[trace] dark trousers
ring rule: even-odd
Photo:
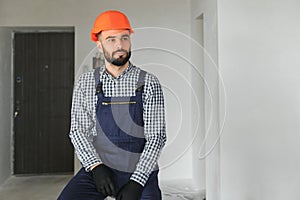
[[[101,193],[97,191],[96,186],[93,180],[91,172],[86,172],[84,168],[82,168],[69,182],[63,190],[57,200],[104,200],[105,198]],[[158,180],[157,176],[159,171],[154,171],[150,176],[143,190],[141,200],[162,200],[161,193],[158,184]],[[131,174],[129,173],[117,171],[112,169],[114,173],[116,184],[117,191],[119,191],[121,187],[129,181]]]

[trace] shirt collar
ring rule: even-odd
[[[100,75],[102,78],[103,73],[104,74],[108,77],[113,80],[117,80],[122,78],[123,77],[134,67],[130,61],[129,64],[127,68],[117,77],[115,78],[105,70],[105,65],[103,65],[100,69]]]

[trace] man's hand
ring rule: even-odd
[[[134,181],[131,180],[121,188],[117,196],[116,200],[139,200],[142,193],[143,189],[142,185]]]
[[[93,176],[93,179],[96,185],[98,191],[102,193],[105,197],[108,196],[115,196],[116,194],[115,189],[115,185],[112,171],[106,165],[102,164],[99,165],[93,168],[92,172]]]

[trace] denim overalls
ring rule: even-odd
[[[144,88],[146,72],[142,70],[140,71],[138,80],[136,86],[135,96],[125,97],[105,97],[103,93],[100,77],[99,69],[95,69],[96,93],[98,98],[96,107],[96,111],[97,125],[96,123],[97,136],[94,137],[93,144],[102,162],[113,170],[115,177],[117,188],[120,189],[130,178],[135,169],[145,145],[143,114],[143,105],[142,96]],[[157,200],[161,200],[161,192],[158,185],[158,171],[154,171],[150,176],[144,188],[141,199]]]
[[[142,96],[146,71],[140,71],[139,78],[136,87],[135,96],[125,97],[105,97],[102,88],[102,83],[99,79],[99,74],[97,69],[95,72],[95,80],[97,84],[96,94],[98,98],[96,108],[96,114],[97,120],[96,124],[97,136],[94,137],[93,144],[103,163],[111,168],[125,172],[133,173],[136,167],[136,165],[143,150],[145,143],[143,123],[143,107]]]
[[[96,108],[97,124],[96,126],[97,134],[94,138],[93,143],[103,163],[113,170],[117,193],[120,189],[120,188],[128,182],[143,150],[145,143],[143,125],[143,107],[142,96],[145,76],[145,72],[141,70],[137,84],[136,95],[129,97],[105,97],[103,93],[102,86],[100,79],[100,71],[98,67],[95,71],[95,79],[97,87],[96,92],[98,99]],[[102,200],[106,198],[99,192],[98,192],[92,176],[92,172],[87,172],[83,167],[78,173],[74,176],[63,190],[57,200]],[[158,183],[158,170],[152,172],[142,192],[141,200],[161,200],[161,192]]]

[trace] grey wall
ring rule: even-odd
[[[203,89],[198,88],[198,91],[203,91],[200,95],[204,96],[203,109],[204,114],[203,119],[204,119],[203,130],[204,146],[198,153],[197,159],[199,160],[200,166],[204,163],[205,167],[205,175],[204,179],[200,175],[199,180],[204,180],[204,184],[206,189],[206,196],[208,200],[220,200],[220,181],[221,177],[220,170],[220,146],[219,142],[220,128],[224,120],[220,119],[219,100],[220,93],[219,80],[220,78],[218,65],[219,61],[218,48],[218,13],[217,0],[191,0],[191,11],[192,37],[196,39],[199,38],[199,34],[196,29],[197,24],[197,20],[200,20],[199,17],[203,19],[203,40],[202,44],[203,48],[199,53],[202,57],[202,70],[200,67],[203,77]],[[191,49],[193,53],[197,52],[197,49],[194,44]],[[199,172],[203,167],[199,168]],[[195,82],[198,81],[196,77]]]
[[[11,92],[12,92],[11,75],[12,70],[11,69],[11,30],[7,28],[0,27],[0,87],[0,184],[7,178],[11,175],[11,128],[12,122],[11,124],[12,119],[11,114],[12,97]]]
[[[224,1],[194,0],[189,1],[159,0],[148,1],[130,0],[122,2],[116,0],[108,1],[91,0],[87,1],[61,0],[48,1],[22,0],[2,0],[0,8],[0,26],[75,26],[75,38],[76,73],[81,74],[80,64],[95,45],[89,39],[89,32],[95,17],[102,11],[108,9],[118,9],[125,12],[131,20],[134,28],[149,27],[163,27],[197,37],[193,20],[204,12],[204,45],[214,61],[218,62],[226,90],[222,91],[222,86],[213,70],[212,63],[203,58],[203,62],[207,64],[204,70],[210,83],[214,98],[210,101],[208,92],[200,85],[196,86],[205,94],[205,131],[209,124],[209,120],[213,114],[213,124],[210,136],[216,136],[221,131],[222,119],[226,115],[226,121],[220,142],[206,160],[206,180],[206,184],[209,200],[221,200],[283,199],[300,200],[299,186],[300,182],[300,159],[299,155],[300,127],[300,95],[299,90],[300,80],[299,59],[300,45],[299,12],[300,2],[296,0],[279,1],[255,0],[228,0]],[[0,28],[1,49],[0,98],[0,180],[10,175],[10,133],[10,100],[11,92],[3,83],[10,85],[9,45],[9,33]],[[173,40],[168,40],[167,33],[162,39],[167,46],[159,46],[159,41],[155,40],[161,36],[154,32],[149,41],[148,32],[142,32],[146,37],[139,37],[137,32],[133,39],[135,45],[145,47],[153,40],[158,48],[166,47],[188,58],[193,56],[175,32]],[[163,173],[165,178],[179,180],[193,178],[193,166],[194,152],[190,150]],[[160,54],[152,51],[149,57],[139,57],[134,60],[143,65],[146,59],[151,60],[151,56],[172,68],[176,69],[178,74],[193,78],[185,62],[169,54],[159,59]],[[176,102],[176,97],[172,96],[171,90],[166,90],[168,105],[168,126],[170,143],[178,122],[176,116],[180,115]],[[188,93],[182,93],[188,87],[183,87],[180,81],[171,82],[170,70],[160,72],[160,78],[166,86],[170,83],[180,90],[178,98],[187,94],[187,102],[193,102]],[[191,137],[187,123],[178,138],[184,141]],[[216,137],[211,137],[207,146],[208,151]],[[157,65],[156,69],[150,68],[154,71],[159,71],[162,65]],[[188,104],[186,109],[193,110]]]
[[[42,0],[37,2],[36,0],[26,0],[22,1],[14,0],[2,0],[0,8],[0,26],[33,26],[37,27],[46,26],[75,26],[75,30],[76,44],[75,48],[76,58],[75,62],[76,66],[76,71],[80,73],[79,66],[86,56],[95,45],[91,42],[89,37],[91,28],[97,15],[103,11],[109,9],[116,9],[125,12],[131,21],[133,28],[144,27],[162,26],[166,28],[170,28],[176,30],[186,33],[189,33],[189,19],[187,14],[188,10],[188,0],[180,1],[167,0],[163,1],[155,0],[151,1],[130,0],[120,3],[120,1],[114,0],[109,1],[101,0],[76,1],[70,0],[56,0],[50,1]]]
[[[275,0],[270,1],[266,0],[228,0],[219,2],[219,36],[220,68],[225,82],[227,98],[227,115],[225,128],[221,140],[221,200],[251,200],[256,199],[271,200],[278,200],[283,199],[296,200],[300,199],[300,147],[299,143],[300,139],[300,59],[299,55],[300,49],[300,28],[299,24],[300,14],[300,0],[289,0],[285,1]]]
[[[191,109],[190,104],[185,102],[190,102],[190,90],[186,90],[185,85],[181,84],[183,77],[190,81],[190,74],[189,67],[180,56],[175,56],[171,52],[176,52],[188,59],[190,58],[189,44],[188,40],[181,40],[184,34],[190,35],[190,7],[189,0],[154,0],[150,1],[142,0],[127,0],[123,2],[116,0],[107,1],[103,0],[74,1],[72,0],[55,0],[51,1],[45,0],[38,1],[34,0],[26,0],[22,1],[14,0],[2,0],[0,8],[0,26],[19,27],[39,27],[48,26],[57,27],[61,26],[74,27],[75,33],[75,69],[76,77],[86,70],[81,64],[87,58],[95,45],[90,39],[90,30],[97,15],[103,11],[109,9],[116,9],[125,12],[130,20],[134,29],[136,30],[132,37],[133,49],[144,48],[143,50],[133,52],[132,61],[136,64],[158,75],[164,87],[167,105],[168,145],[167,152],[173,153],[174,159],[160,173],[163,179],[170,180],[193,179],[193,162],[192,149],[187,147],[180,142],[190,138],[187,142],[191,142],[190,119]],[[180,151],[181,156],[177,159],[178,155],[175,154],[173,150],[178,148],[177,144],[188,151]],[[177,77],[176,81],[172,80],[171,72]],[[150,51],[145,50],[150,46],[156,47]],[[181,107],[178,106],[177,96],[180,100]],[[173,94],[171,89],[176,89],[177,93]],[[185,117],[180,116],[183,109]],[[165,159],[169,158],[168,154],[165,154]],[[157,28],[143,29],[149,27],[155,27]],[[165,48],[168,51],[160,51]],[[182,123],[176,123],[182,119]],[[76,168],[79,169],[78,161]],[[177,173],[181,171],[185,173]]]

